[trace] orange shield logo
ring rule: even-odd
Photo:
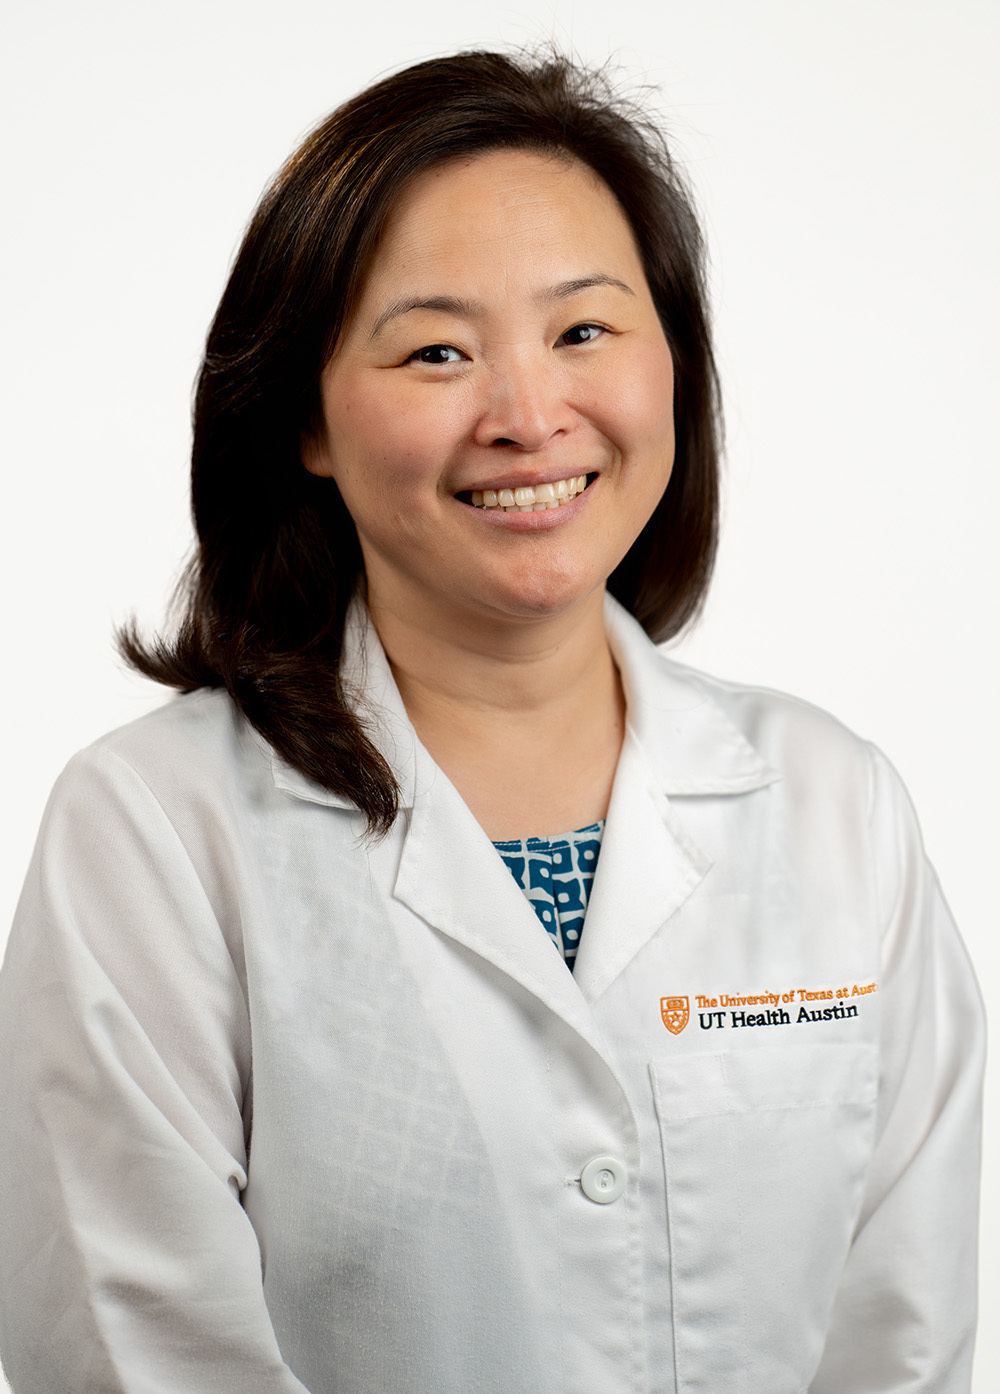
[[[661,1013],[664,1025],[673,1034],[678,1034],[684,1030],[689,1020],[689,1000],[687,996],[661,997]]]

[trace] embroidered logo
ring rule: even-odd
[[[690,1017],[689,1000],[687,996],[661,997],[661,1013],[664,1025],[673,1034],[679,1034],[687,1026]]]
[[[700,1030],[735,1029],[822,1023],[860,1018],[861,1010],[856,999],[867,997],[880,991],[878,979],[813,988],[795,987],[784,991],[768,990],[751,994],[719,992],[714,995],[699,993],[693,994]],[[674,996],[660,998],[662,1020],[667,1029],[675,1035],[683,1031],[689,1022],[689,997]]]

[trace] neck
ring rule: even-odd
[[[619,678],[605,637],[602,591],[597,591],[571,610],[557,616],[462,625],[434,616],[402,615],[370,601],[371,613],[409,716],[424,746],[458,789],[488,834],[495,839],[566,831],[604,818],[624,729],[624,702]]]
[[[595,688],[614,670],[603,624],[603,591],[598,591],[567,613],[528,620],[501,619],[494,623],[462,621],[433,614],[415,615],[410,606],[403,615],[375,600],[369,600],[370,613],[412,720],[415,712],[445,706],[511,721],[596,695]]]

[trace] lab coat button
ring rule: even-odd
[[[583,1169],[580,1178],[582,1190],[589,1199],[599,1204],[608,1204],[617,1200],[623,1193],[626,1183],[626,1170],[624,1164],[616,1158],[607,1156],[599,1156],[591,1160]]]

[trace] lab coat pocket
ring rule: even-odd
[[[856,1223],[871,1145],[876,1095],[876,1050],[867,1043],[803,1043],[681,1056],[651,1062],[650,1069],[661,1134],[666,1180],[677,1394],[801,1394],[820,1359],[829,1314]]]

